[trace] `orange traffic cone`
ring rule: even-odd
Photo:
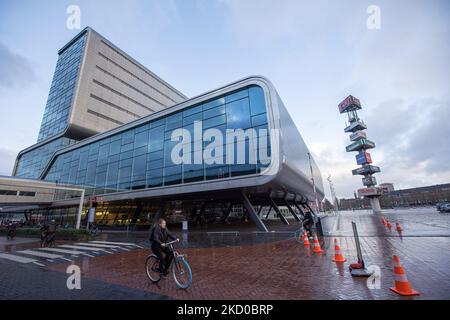
[[[304,246],[309,246],[311,245],[306,231],[305,230],[303,238],[304,240]]]
[[[332,261],[337,262],[343,262],[347,261],[343,256],[341,252],[340,246],[339,245],[337,239],[334,239],[335,250],[335,254],[333,259],[332,260]]]
[[[396,222],[396,229],[399,233],[400,232],[404,229],[402,229],[399,222]]]
[[[406,276],[406,274],[402,266],[398,257],[398,256],[394,255],[393,258],[395,266],[394,265],[395,281],[395,287],[389,289],[398,294],[405,296],[420,295],[420,293],[412,289],[408,280]]]
[[[387,226],[387,221],[383,216],[382,222],[384,226]]]
[[[319,239],[318,241],[317,234],[314,234],[314,245],[313,252],[316,253],[322,253],[323,251],[320,246]]]
[[[392,224],[387,220],[387,222],[386,226],[390,229],[392,228]]]

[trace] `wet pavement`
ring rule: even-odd
[[[35,290],[45,279],[52,287],[56,298],[82,297],[104,299],[274,299],[450,299],[450,267],[450,214],[439,214],[433,207],[413,209],[386,210],[382,213],[393,225],[391,231],[381,223],[380,216],[373,215],[368,211],[342,212],[337,215],[321,219],[326,236],[319,239],[324,253],[319,256],[292,237],[297,226],[293,222],[289,228],[283,227],[281,231],[266,234],[246,229],[222,232],[190,232],[186,234],[178,233],[182,241],[177,250],[186,255],[193,271],[193,283],[188,290],[178,289],[170,276],[156,285],[147,280],[144,269],[145,258],[150,253],[146,232],[122,233],[103,233],[95,240],[114,242],[135,243],[144,248],[127,246],[130,250],[117,250],[108,254],[101,253],[91,257],[79,255],[73,262],[63,261],[45,262],[45,266],[23,265],[13,269],[14,262],[0,259],[0,297],[10,299],[27,297],[42,298],[43,290]],[[352,278],[348,271],[349,264],[358,261],[351,226],[351,221],[357,223],[365,264],[380,271],[379,288],[369,289],[366,278]],[[398,255],[413,289],[422,293],[419,297],[401,297],[388,289],[394,284],[392,255]],[[65,290],[66,268],[73,263],[81,267],[82,273],[82,290]],[[343,254],[348,260],[342,264],[336,264],[331,260],[334,254],[334,238],[338,239]],[[13,249],[0,246],[0,251],[13,253],[17,250],[33,247],[32,243],[16,244]],[[34,269],[34,282],[24,282],[26,269]],[[395,230],[395,222],[400,222],[403,229],[401,234]],[[3,279],[9,273],[7,287]],[[14,291],[15,295],[6,293]]]

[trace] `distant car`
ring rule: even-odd
[[[443,212],[450,212],[450,203],[441,203],[437,205],[437,210],[442,213]]]

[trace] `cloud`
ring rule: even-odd
[[[29,61],[25,57],[10,50],[4,43],[0,42],[0,87],[17,87],[29,84],[31,82],[36,78],[33,70]]]
[[[383,154],[381,164],[392,168],[406,166],[422,170],[424,174],[438,174],[450,171],[450,144],[448,140],[450,136],[450,127],[447,122],[450,117],[450,102],[433,99],[422,99],[406,106],[399,100],[393,100],[380,104],[367,118],[368,127],[374,130],[368,130],[370,137],[378,144],[374,152],[380,150]]]
[[[18,152],[17,151],[9,150],[11,149],[0,148],[0,175],[11,175],[16,156]]]

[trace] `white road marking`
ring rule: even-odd
[[[29,255],[46,258],[51,259],[56,259],[61,258],[64,256],[44,252],[29,250],[24,250],[22,251],[17,251],[17,253]]]
[[[79,245],[91,247],[106,248],[120,248],[119,246],[115,245],[96,244],[88,243],[75,243],[75,245]]]
[[[122,246],[120,245],[129,246],[137,246],[136,244],[132,243],[117,242],[101,241],[88,241],[91,243],[106,244],[117,245]]]
[[[97,252],[98,251],[105,251],[105,249],[96,248],[92,247],[81,246],[73,245],[62,245],[59,247],[66,248],[75,249],[91,251]]]
[[[33,263],[32,261],[32,263],[42,267],[45,267],[45,265],[34,261]]]
[[[54,262],[54,260],[48,259],[46,260],[49,262]]]
[[[47,251],[60,253],[67,254],[76,255],[85,254],[85,253],[78,251],[70,250],[55,248],[40,248],[37,250],[42,250]]]
[[[64,258],[60,258],[62,259],[70,262],[73,262],[73,260],[69,259],[63,257]]]
[[[0,258],[1,258],[17,262],[22,263],[28,263],[35,262],[38,260],[29,258],[13,255],[12,254],[0,253],[0,254]]]

